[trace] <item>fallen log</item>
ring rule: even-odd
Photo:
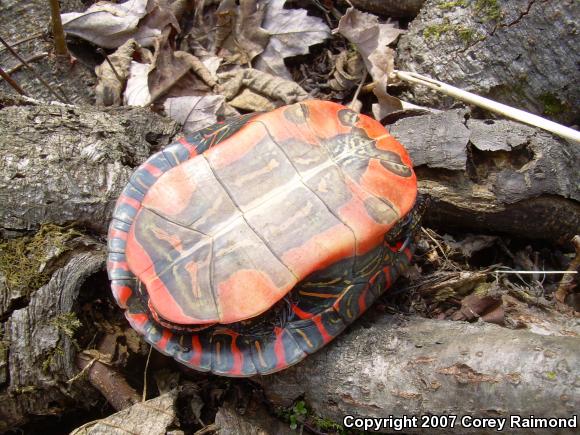
[[[419,190],[433,199],[433,204],[425,215],[425,223],[439,227],[446,231],[471,231],[501,233],[529,239],[562,240],[568,241],[580,230],[580,172],[577,165],[580,160],[580,147],[541,130],[507,120],[473,119],[467,110],[460,109],[433,114],[402,118],[389,127],[390,132],[407,147],[414,163],[419,182]]]
[[[21,302],[24,306],[4,314],[7,318],[2,324],[3,333],[0,337],[0,418],[0,432],[27,422],[31,415],[58,415],[71,408],[95,404],[99,396],[86,381],[67,382],[77,376],[75,357],[78,350],[72,334],[81,326],[76,313],[80,310],[79,303],[81,288],[96,274],[103,271],[106,257],[104,246],[93,242],[83,247],[79,245],[68,255],[69,259],[65,265],[55,270],[48,283],[35,291],[26,302]],[[0,293],[4,295],[11,290],[0,278]]]
[[[472,324],[396,316],[368,319],[357,322],[352,329],[326,348],[287,370],[258,380],[270,400],[281,406],[288,406],[301,396],[317,415],[341,424],[346,415],[383,418],[394,416],[448,415],[487,417],[527,416],[572,418],[580,405],[576,384],[577,368],[580,363],[580,340],[576,337],[541,336],[527,331],[510,330],[483,322]],[[454,427],[447,427],[444,433],[465,433],[459,418]],[[428,428],[404,428],[403,433],[425,433]],[[395,427],[382,427],[383,431],[392,433]],[[540,430],[528,429],[525,433],[545,433]],[[574,429],[558,431],[573,434]],[[484,432],[480,429],[476,433],[491,433],[492,429]]]
[[[398,69],[426,74],[433,78],[452,85],[530,112],[548,117],[561,123],[578,124],[580,91],[574,84],[580,56],[576,48],[580,42],[577,18],[580,13],[580,5],[575,0],[547,1],[520,0],[468,1],[452,1],[430,0],[423,5],[419,14],[399,40],[395,62]],[[410,90],[412,101],[430,107],[449,108],[456,102],[451,98],[433,92],[422,86],[415,86]]]
[[[105,234],[116,199],[135,168],[151,154],[168,143],[177,130],[177,123],[143,109],[131,108],[101,110],[86,106],[82,108],[55,104],[37,104],[20,101],[20,105],[0,106],[0,166],[2,170],[0,181],[0,227],[5,231],[37,230],[43,223],[65,224],[72,223]]]

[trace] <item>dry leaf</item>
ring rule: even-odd
[[[165,101],[164,106],[167,115],[178,122],[184,125],[184,133],[190,133],[198,130],[213,124],[217,121],[217,115],[222,113],[225,100],[223,96],[215,95],[208,95],[206,96],[186,96],[174,98],[169,98]]]
[[[245,88],[241,93],[228,102],[233,107],[243,110],[253,112],[264,112],[273,110],[279,106],[270,101],[269,99],[247,88]]]
[[[122,93],[129,75],[129,70],[131,65],[133,53],[137,45],[135,40],[130,39],[112,54],[108,56],[109,60],[113,66],[114,70],[106,60],[95,68],[98,81],[95,91],[97,105],[102,106],[119,106],[122,102]]]
[[[178,1],[175,2],[169,6],[166,0],[154,0],[153,2],[150,0],[148,10],[148,14],[141,21],[138,26],[137,31],[133,37],[142,47],[153,47],[155,39],[160,37],[163,29],[169,25],[175,29],[179,34],[180,27],[177,19],[173,12],[174,8]]]
[[[387,94],[386,89],[389,75],[394,69],[394,50],[388,47],[403,31],[397,28],[392,24],[380,24],[377,16],[362,12],[350,7],[340,20],[338,29],[341,34],[356,46],[364,61],[368,71],[375,82],[374,92],[380,103],[373,105],[373,113],[376,119],[381,119],[393,111],[402,109],[402,104],[398,99]]]
[[[216,84],[212,74],[199,59],[189,53],[181,51],[175,51],[173,34],[171,27],[166,27],[163,32],[161,37],[155,41],[155,52],[153,66],[149,75],[149,90],[151,94],[151,101],[156,101],[160,96],[164,95],[168,97],[177,97],[195,94],[205,94],[211,92],[212,87]],[[203,77],[201,78],[192,72],[196,71]]]
[[[130,72],[124,95],[124,104],[130,106],[146,106],[151,100],[148,84],[148,76],[151,65],[149,64],[144,64],[133,61],[131,63]]]
[[[68,13],[62,14],[63,25],[66,32],[106,48],[116,48],[125,43],[128,39],[133,38],[142,46],[151,46],[155,37],[160,35],[162,29],[168,24],[178,27],[177,22],[170,9],[164,1],[152,0],[129,0],[120,4],[108,2],[100,2],[96,3],[82,13]]]
[[[219,27],[219,34],[216,34],[216,43],[221,47],[225,48],[231,53],[236,53],[235,59],[229,59],[230,61],[235,60],[241,64],[248,64],[258,55],[263,52],[270,39],[270,35],[266,30],[261,27],[265,11],[265,3],[254,0],[241,0],[239,6],[235,9],[235,3],[230,0],[224,0],[218,9],[218,19],[221,19],[221,27]],[[228,35],[224,38],[224,33],[230,25]]]
[[[176,402],[178,397],[177,390],[175,390],[145,402],[136,403],[132,406],[103,419],[93,421],[82,426],[71,432],[72,435],[107,434],[125,433],[158,435],[165,435],[173,423],[176,417]]]
[[[360,82],[364,72],[364,66],[359,53],[352,51],[346,50],[340,52],[336,57],[333,77],[329,82],[329,86],[336,91],[348,91],[354,88]]]
[[[305,99],[309,96],[306,91],[293,81],[283,79],[264,72],[253,69],[245,69],[241,70],[217,74],[220,81],[220,93],[224,95],[227,100],[231,100],[243,91],[243,88],[247,88],[260,94],[269,97],[274,100],[280,100],[287,104],[291,104]]]
[[[330,34],[329,28],[321,19],[307,15],[307,11],[303,9],[283,9],[286,0],[268,0],[267,7],[262,26],[271,35],[269,42],[264,51],[257,59],[254,66],[258,69],[276,76],[291,79],[291,76],[284,63],[283,58],[309,53],[309,46],[323,42]]]

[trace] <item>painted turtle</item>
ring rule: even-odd
[[[108,270],[113,293],[131,325],[155,348],[194,369],[229,376],[248,376],[275,372],[298,362],[330,341],[365,311],[410,263],[418,212],[414,212],[417,193],[416,178],[406,151],[377,121],[329,101],[308,101],[276,109],[268,113],[245,115],[210,126],[182,139],[150,157],[133,175],[118,201],[109,230]]]

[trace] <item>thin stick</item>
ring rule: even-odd
[[[538,127],[553,133],[561,137],[580,143],[580,132],[536,115],[509,106],[455,87],[419,74],[413,72],[401,71],[393,71],[401,79],[409,82],[423,85],[442,93],[472,104],[476,105],[491,111],[522,122],[534,126]]]
[[[144,371],[144,383],[142,397],[142,401],[144,402],[146,401],[147,391],[147,376],[148,368],[152,351],[152,347],[150,344],[150,346],[146,363]]]
[[[59,1],[57,0],[49,0],[51,8],[51,13],[52,29],[55,42],[55,51],[58,56],[65,57],[69,57],[69,54],[66,42],[65,34],[61,19]]]
[[[39,53],[36,53],[25,59],[29,63],[31,63],[44,58],[48,56],[49,52],[43,52]],[[24,65],[20,63],[19,63],[7,71],[8,74],[11,75],[20,70]]]
[[[496,270],[492,272],[494,273],[511,274],[576,274],[579,272],[575,271],[548,271],[538,270],[534,271],[512,270]]]
[[[358,97],[366,79],[368,74],[366,67],[365,66],[364,73],[359,84],[357,88],[350,104],[349,103],[349,108],[352,109]]]
[[[27,96],[26,92],[22,89],[14,79],[0,67],[0,77],[1,77],[12,87],[20,94],[24,96]]]
[[[64,103],[70,102],[64,95],[65,100],[55,92],[53,88],[39,75],[34,68],[23,59],[1,36],[0,41],[8,50],[15,57],[34,74],[37,79],[48,89],[50,93],[54,96],[60,101]]]
[[[121,78],[113,64],[106,53],[102,48],[98,48],[97,51],[99,54],[103,55],[106,61],[109,65],[110,66],[112,71],[120,83],[123,83],[123,79]]]
[[[10,42],[11,47],[15,47],[24,43],[38,38],[42,36],[43,34],[44,33],[40,32],[24,38],[14,42]],[[0,53],[2,53],[7,50],[5,48],[0,48]]]

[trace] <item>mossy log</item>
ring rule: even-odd
[[[398,69],[417,72],[518,108],[549,117],[561,123],[578,124],[580,117],[580,89],[576,84],[578,80],[580,33],[578,17],[580,13],[580,3],[574,0],[545,1],[541,0],[428,0],[399,41],[395,63]],[[450,108],[455,101],[451,98],[434,92],[422,86],[412,86],[411,96],[415,102],[429,107]]]
[[[22,300],[20,306],[4,316],[2,326],[3,333],[0,339],[0,424],[0,432],[26,423],[31,415],[58,415],[69,409],[95,404],[100,395],[85,381],[68,382],[77,375],[75,357],[78,351],[72,338],[74,333],[81,325],[75,313],[80,311],[81,287],[88,291],[87,284],[93,276],[104,269],[106,253],[103,245],[83,237],[72,244],[64,266],[55,268],[48,283],[32,293],[28,299]],[[0,281],[0,293],[4,294],[11,290]]]

